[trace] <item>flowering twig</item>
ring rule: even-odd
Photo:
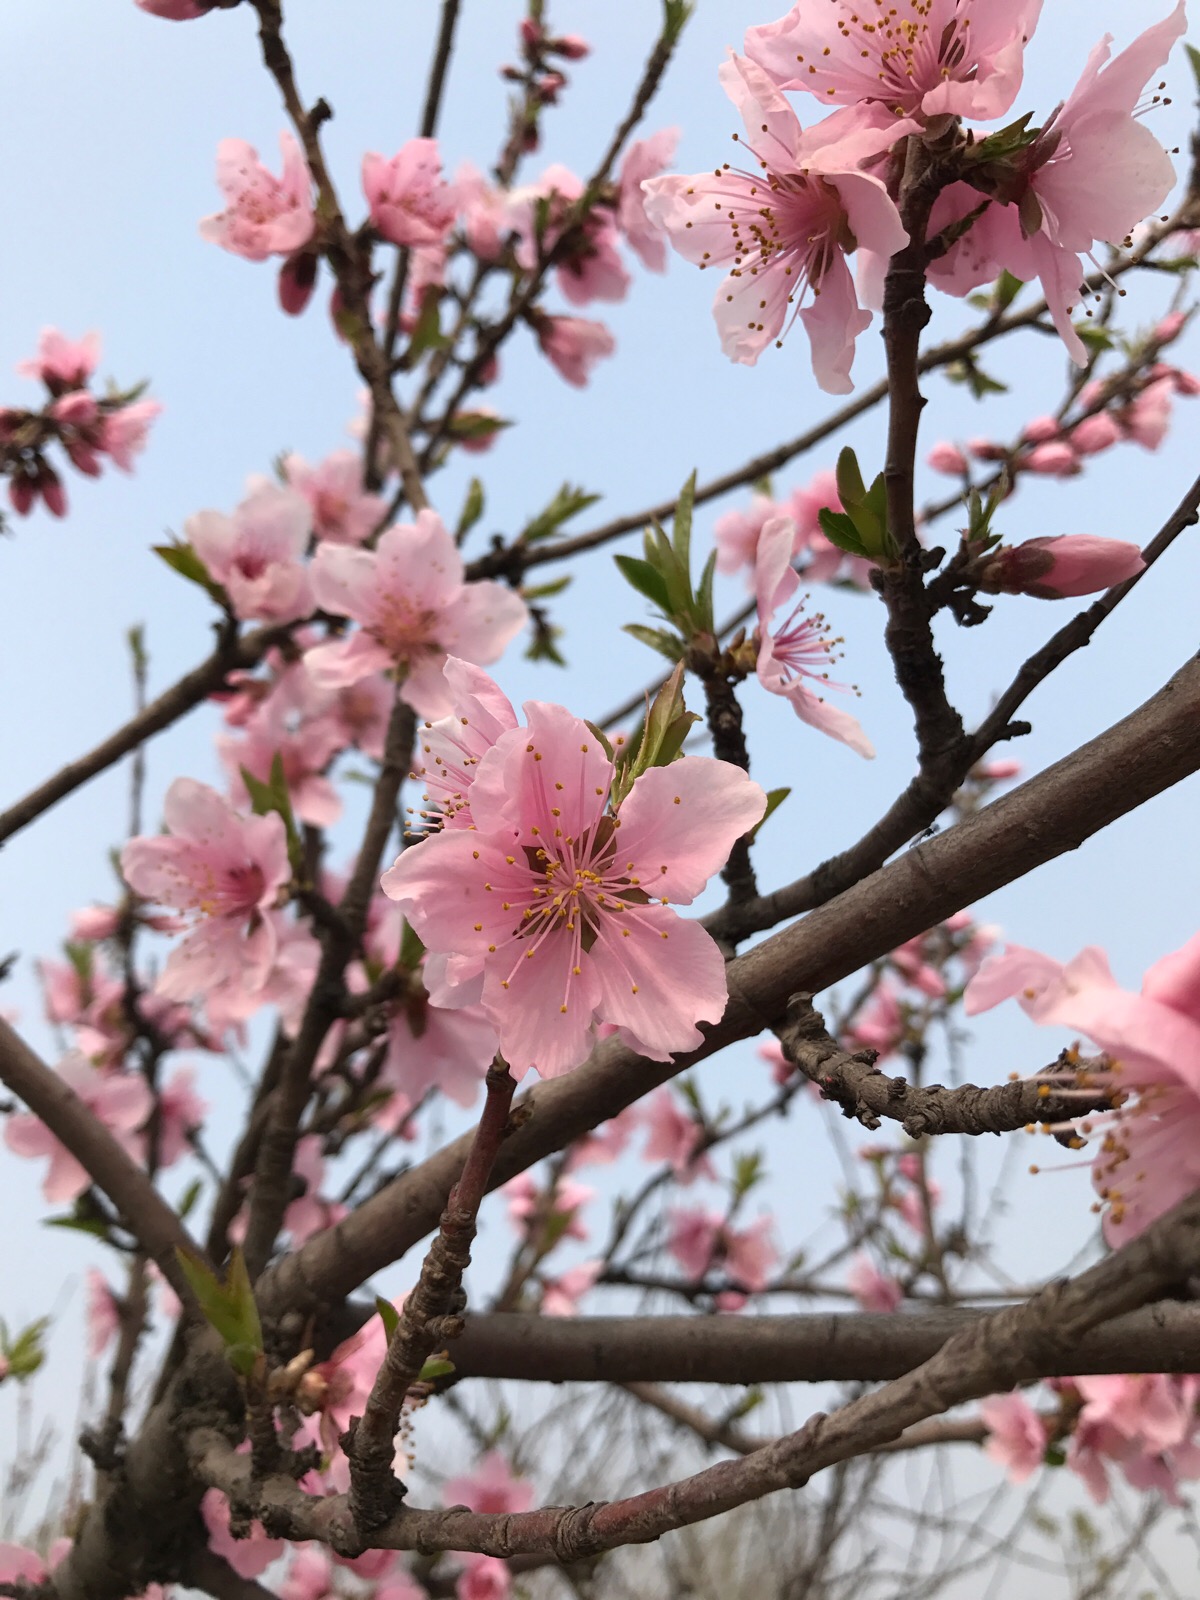
[[[733,1041],[784,1020],[788,998],[801,985],[817,993],[993,890],[1030,873],[1200,767],[1200,662],[1192,661],[1142,707],[1035,778],[903,856],[727,966],[731,1003],[700,1049],[664,1064],[648,1061],[612,1040],[600,1045],[590,1061],[566,1077],[539,1084],[521,1101],[537,1113],[508,1140],[493,1175],[497,1185],[612,1117],[653,1088]],[[266,1303],[307,1315],[323,1302],[351,1291],[431,1231],[466,1152],[460,1139],[394,1181],[341,1223],[313,1238],[274,1269],[261,1286]]]
[[[175,1252],[182,1248],[198,1256],[199,1252],[182,1223],[145,1175],[108,1130],[59,1075],[42,1062],[5,1019],[0,1016],[0,1079],[24,1102],[87,1171],[89,1177],[116,1207],[123,1225],[150,1255],[187,1307],[195,1306],[190,1288],[180,1269]]]
[[[457,1315],[463,1274],[468,1266],[477,1217],[505,1131],[515,1083],[506,1065],[499,1058],[487,1074],[487,1097],[463,1171],[448,1200],[436,1236],[424,1260],[417,1284],[407,1297],[361,1418],[353,1421],[344,1443],[351,1471],[350,1509],[357,1529],[364,1537],[387,1519],[405,1492],[393,1476],[394,1440],[406,1394],[436,1346],[456,1336],[460,1325]]]

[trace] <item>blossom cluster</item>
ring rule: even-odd
[[[17,364],[18,374],[41,382],[48,393],[41,409],[0,406],[0,474],[7,477],[10,506],[20,515],[28,515],[40,501],[53,516],[65,517],[69,504],[61,472],[46,458],[50,445],[59,445],[71,466],[88,478],[101,476],[105,458],[126,473],[132,472],[134,460],[144,446],[150,425],[163,409],[158,401],[141,398],[141,387],[125,393],[115,389],[98,396],[90,387],[100,355],[100,336],[93,332],[74,342],[56,329],[48,326],[41,334],[36,355]]]

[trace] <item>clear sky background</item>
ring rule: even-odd
[[[6,8],[0,23],[0,141],[6,175],[0,374],[33,351],[41,325],[104,334],[102,369],[125,385],[145,376],[166,408],[134,477],[67,478],[73,512],[63,525],[37,513],[0,544],[1,804],[19,795],[123,721],[131,702],[125,630],[144,621],[155,693],[208,653],[212,617],[203,595],[168,572],[147,549],[200,508],[233,509],[247,477],[290,448],[315,461],[343,444],[360,388],[346,351],[331,335],[322,292],[299,321],[278,314],[274,266],[249,264],[201,241],[195,224],[220,204],[212,173],[219,139],[243,136],[275,167],[283,112],[259,59],[249,7],[179,26],[145,16],[128,0],[59,0]],[[605,496],[574,530],[671,495],[693,467],[710,477],[806,429],[829,405],[813,384],[802,332],[746,370],[722,357],[708,311],[714,282],[675,259],[662,279],[639,271],[627,303],[588,310],[611,325],[619,350],[582,393],[565,386],[522,333],[503,351],[501,380],[485,398],[516,423],[487,456],[465,458],[431,483],[433,502],[452,522],[472,473],[483,475],[489,499],[477,536],[512,533],[568,479]],[[1196,931],[1200,871],[1194,844],[1198,787],[1193,779],[977,910],[1016,940],[1066,959],[1089,941],[1105,945],[1124,984]],[[765,886],[788,881],[861,834],[909,778],[914,760],[910,722],[881,646],[881,608],[872,596],[834,593],[819,600],[846,640],[845,671],[864,691],[854,708],[880,753],[870,767],[749,686],[745,695],[755,777],[795,791],[763,836],[758,869]],[[322,136],[350,220],[364,214],[357,168],[365,149],[389,155],[417,130],[436,6],[290,0],[287,30],[305,97],[325,96],[336,114]],[[1197,538],[1191,534],[1030,704],[1034,733],[1013,752],[1034,772],[1137,706],[1196,649]],[[0,1003],[17,1008],[30,1040],[51,1055],[31,963],[60,944],[70,910],[115,893],[106,853],[123,838],[129,780],[121,769],[88,785],[0,852],[0,951],[22,954]],[[1125,445],[1094,461],[1080,482],[1027,482],[1001,517],[1008,538],[1079,531],[1146,541],[1195,474],[1198,402],[1182,399],[1170,439],[1155,456]],[[569,670],[506,659],[496,674],[512,698],[557,698],[582,715],[599,716],[654,674],[657,658],[617,630],[646,614],[603,550],[584,559],[557,610]],[[593,42],[526,173],[557,160],[588,174],[627,103],[659,14],[646,0],[562,1],[551,20]],[[715,79],[724,48],[775,11],[744,0],[701,0],[673,71],[643,130],[680,125],[679,171],[699,170],[725,158],[737,119]],[[7,1218],[0,1253],[0,1314],[16,1325],[57,1303],[97,1253],[85,1240],[41,1229],[40,1167],[0,1152]],[[466,0],[441,127],[446,170],[465,157],[488,168],[503,135],[506,92],[495,68],[513,55],[517,4]],[[928,380],[922,451],[941,437],[1010,437],[1026,419],[1058,404],[1067,367],[1061,347],[1024,333],[984,356],[1012,392],[983,407],[938,376]],[[1002,598],[985,629],[939,632],[952,691],[970,723],[1076,604]],[[1091,46],[1107,27],[1121,44],[1168,5],[1134,10],[1121,0],[1048,0],[1016,108],[1044,117],[1072,86]],[[1086,1173],[1014,1182],[1003,1250],[1010,1269],[1028,1278],[1057,1268],[1090,1231]],[[805,1110],[770,1138],[778,1172],[769,1197],[782,1217],[821,1218],[838,1177],[814,1117]],[[148,821],[175,775],[222,781],[211,742],[218,718],[204,709],[149,747]],[[979,1023],[968,1069],[977,1082],[1036,1067],[1063,1041],[1037,1033],[1014,1011]],[[735,1103],[763,1082],[749,1044],[705,1068],[704,1083]],[[54,1332],[54,1388],[41,1393],[64,1427],[80,1336],[66,1315]],[[1153,114],[1158,137],[1186,148],[1193,85],[1180,57],[1169,70],[1174,104]],[[882,412],[848,431],[865,464],[882,464]],[[1137,293],[1143,324],[1165,311],[1177,282],[1163,277]],[[865,386],[883,367],[875,329],[861,337],[854,378]],[[820,449],[777,476],[781,496],[833,460]],[[0,403],[38,403],[40,388],[12,375],[0,386]],[[941,300],[930,337],[963,325],[963,307]],[[229,1083],[221,1063],[202,1064],[210,1099]],[[1195,336],[1186,335],[1171,357],[1200,366]],[[721,614],[744,598],[737,581],[724,585]],[[921,491],[942,495],[948,481],[927,473]],[[723,505],[698,514],[699,540]]]

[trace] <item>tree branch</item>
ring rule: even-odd
[[[514,1379],[521,1382],[702,1383],[740,1385],[803,1382],[877,1382],[896,1378],[934,1355],[951,1337],[991,1314],[974,1307],[941,1307],[888,1314],[856,1312],[733,1317],[690,1315],[553,1318],[523,1312],[468,1315],[454,1349],[456,1379]],[[1200,1369],[1200,1306],[1165,1300],[1111,1321],[1083,1337],[1046,1372],[1055,1376],[1144,1371],[1188,1373]]]
[[[155,1262],[188,1309],[196,1308],[191,1290],[177,1262],[177,1248],[201,1254],[180,1220],[139,1167],[78,1095],[30,1049],[4,1018],[0,1016],[0,1079],[22,1100],[87,1171],[89,1177],[116,1207],[123,1224]]]
[[[969,904],[1073,848],[1200,767],[1200,661],[1191,661],[1143,706],[1080,749],[971,817],[920,845],[728,965],[730,1004],[699,1050],[664,1063],[648,1062],[612,1039],[599,1046],[588,1063],[563,1078],[538,1084],[520,1099],[529,1119],[507,1142],[494,1171],[497,1185],[612,1117],[657,1086],[730,1043],[783,1021],[788,999],[799,988],[818,993]],[[297,1340],[310,1313],[353,1289],[432,1231],[467,1149],[461,1138],[395,1180],[338,1225],[316,1236],[276,1266],[262,1285],[265,1302],[293,1319]]]

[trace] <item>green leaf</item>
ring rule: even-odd
[[[1087,348],[1096,353],[1112,350],[1115,346],[1115,342],[1108,330],[1092,321],[1082,320],[1074,325],[1076,333]]]
[[[840,451],[835,474],[839,498],[847,511],[866,503],[867,493],[855,452],[851,447],[847,446]]]
[[[194,1208],[196,1203],[203,1191],[203,1181],[199,1178],[195,1178],[188,1186],[180,1200],[177,1209],[177,1213],[181,1220],[185,1220]]]
[[[790,787],[780,787],[767,792],[767,801],[766,808],[762,817],[749,834],[749,841],[753,843],[762,827],[792,792]]]
[[[659,524],[655,522],[644,533],[644,548],[646,561],[661,575],[666,588],[666,605],[662,608],[667,617],[685,627],[691,616],[693,601],[689,572],[681,565],[674,546]]]
[[[109,1224],[102,1219],[65,1214],[61,1216],[43,1219],[43,1225],[88,1234],[109,1243],[113,1242]]]
[[[200,1256],[191,1251],[178,1248],[176,1254],[179,1264],[203,1314],[224,1342],[229,1363],[243,1376],[250,1375],[263,1349],[262,1329],[252,1288],[240,1247],[234,1246],[225,1279],[220,1279]]]
[[[42,1317],[29,1324],[18,1334],[10,1339],[5,1325],[0,1321],[0,1351],[7,1363],[8,1375],[20,1381],[33,1375],[41,1366],[45,1357],[44,1338],[50,1324],[49,1318]]]
[[[376,1296],[375,1301],[376,1309],[385,1327],[386,1339],[389,1345],[400,1323],[400,1314],[390,1301],[381,1296]]]
[[[568,662],[559,649],[556,642],[562,634],[561,628],[544,623],[536,627],[531,641],[524,654],[524,659],[531,661],[545,661],[560,667],[566,667]]]
[[[552,536],[561,525],[598,501],[601,497],[564,482],[548,506],[528,523],[519,535],[519,541],[526,544],[534,543]]]
[[[741,1152],[735,1157],[733,1175],[733,1187],[735,1201],[740,1200],[765,1176],[761,1151]]]
[[[1200,51],[1195,46],[1185,43],[1185,49],[1198,91],[1200,93]]]
[[[405,922],[401,938],[399,957],[399,964],[410,971],[415,971],[420,965],[425,952],[424,944],[409,923]]]
[[[836,512],[828,508],[819,508],[818,519],[821,529],[827,538],[837,547],[851,554],[866,557],[867,552],[857,528],[852,519],[844,513]]]
[[[628,634],[642,645],[650,645],[651,650],[655,650],[669,661],[677,661],[683,653],[683,640],[676,634],[671,634],[663,627],[646,627],[640,622],[626,622],[621,630],[622,634]]]
[[[1004,311],[1014,302],[1024,285],[1024,281],[1018,278],[1006,269],[1003,269],[993,288],[992,301],[998,311]]]
[[[406,363],[411,364],[427,350],[445,348],[450,341],[441,333],[440,320],[440,293],[432,287],[424,292],[418,317],[405,354]]]
[[[223,588],[212,580],[205,566],[187,541],[173,541],[167,544],[151,546],[152,550],[174,571],[187,580],[202,588],[225,609],[229,609],[228,599]]]
[[[265,783],[256,777],[244,766],[239,769],[251,803],[253,815],[266,815],[273,812],[279,814],[285,826],[290,866],[298,877],[303,871],[303,849],[293,812],[281,754],[276,752],[272,761],[269,780]]]
[[[536,586],[522,587],[521,594],[526,601],[534,601],[553,597],[564,592],[573,580],[573,574],[569,574]]]
[[[144,674],[148,665],[148,657],[145,646],[145,633],[143,624],[136,624],[129,629],[126,636],[135,672],[139,674]]]
[[[680,567],[685,574],[690,576],[690,547],[697,473],[694,469],[681,489],[677,502],[673,525],[672,545]]]
[[[513,425],[511,420],[491,415],[485,412],[475,411],[466,411],[453,414],[447,426],[447,432],[453,439],[470,441],[490,439],[499,432]]]
[[[715,548],[706,560],[696,593],[695,622],[699,632],[716,633],[713,609],[713,586],[717,554]]]
[[[438,1355],[429,1358],[423,1365],[416,1381],[424,1383],[432,1382],[440,1378],[453,1374],[456,1369],[452,1360],[442,1355]]]
[[[667,585],[662,575],[649,561],[618,553],[614,560],[625,579],[635,590],[653,603],[665,614],[669,608]]]
[[[460,541],[479,520],[483,513],[485,504],[484,488],[479,477],[473,477],[470,482],[462,511],[460,515],[456,532]]]

